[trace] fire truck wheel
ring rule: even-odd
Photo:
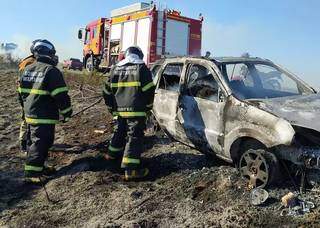
[[[94,68],[93,63],[93,56],[92,56],[88,58],[86,62],[86,68],[88,72],[92,72]]]

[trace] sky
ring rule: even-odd
[[[169,9],[178,9],[183,15],[197,18],[201,12],[204,17],[202,52],[209,51],[215,56],[238,56],[247,51],[252,55],[272,60],[284,66],[315,87],[320,88],[320,12],[320,0],[202,0],[166,0],[156,2]],[[130,0],[52,0],[48,1],[40,0],[1,0],[0,9],[0,42],[16,42],[19,46],[18,54],[22,56],[27,55],[31,41],[38,38],[44,38],[53,42],[61,59],[72,57],[82,58],[82,44],[77,38],[77,31],[91,21],[101,17],[110,17],[110,10],[138,2]]]

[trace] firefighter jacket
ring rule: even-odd
[[[127,64],[119,66],[119,65],[111,69],[110,77],[108,77],[103,90],[103,95],[107,106],[114,116],[120,116],[124,118],[137,117],[142,117],[146,116],[146,112],[152,109],[153,103],[155,86],[152,79],[152,75],[150,71],[144,63],[142,64],[127,63]]]
[[[25,119],[28,124],[57,124],[59,121],[59,111],[65,118],[70,117],[72,113],[72,109],[67,87],[62,74],[54,65],[53,61],[46,58],[40,58],[32,64],[27,66],[21,74],[18,91],[19,91],[19,96],[22,103],[25,115]]]

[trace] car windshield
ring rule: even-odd
[[[271,64],[246,62],[240,63],[226,63],[222,65],[222,70],[226,79],[227,79],[229,85],[235,96],[240,99],[261,99],[282,97],[299,95],[306,94],[311,94],[314,92],[312,90],[301,83],[293,76],[275,66]]]

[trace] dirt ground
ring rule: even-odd
[[[43,188],[23,184],[23,170],[24,158],[19,154],[18,141],[20,110],[15,91],[16,70],[0,69],[0,227],[55,227],[59,226],[76,227],[262,227],[301,227],[320,227],[320,207],[313,209],[311,213],[296,217],[280,215],[281,209],[280,198],[287,193],[294,190],[290,182],[268,190],[270,197],[263,206],[251,206],[249,199],[249,192],[246,185],[234,167],[215,158],[204,155],[177,142],[173,142],[161,132],[153,137],[146,137],[144,142],[145,150],[143,156],[151,171],[150,180],[141,182],[123,182],[120,170],[98,158],[98,154],[105,149],[105,145],[111,136],[113,122],[103,102],[74,118],[67,124],[57,125],[55,144],[49,155],[49,164],[54,165],[59,169],[57,173]],[[71,90],[72,101],[75,112],[97,100],[100,93],[100,79],[88,76],[85,80],[79,73],[75,74],[69,73],[67,80]],[[308,192],[302,199],[309,200],[320,206],[319,188],[314,188],[312,192]]]

